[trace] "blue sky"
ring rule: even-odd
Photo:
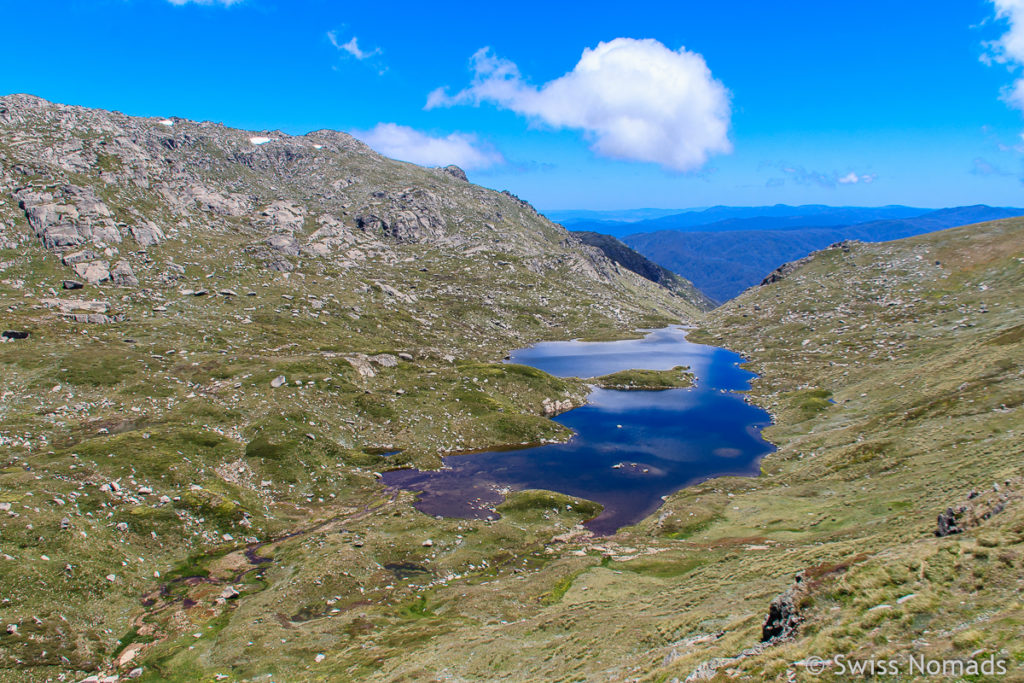
[[[83,1],[6,2],[6,29],[0,52],[0,93],[27,92],[57,101],[151,116],[177,116],[298,134],[325,127],[355,132],[386,153],[432,165],[450,161],[464,165],[475,183],[512,191],[543,209],[823,203],[837,205],[1024,205],[1024,84],[1024,0],[734,2],[608,3],[374,3],[256,0],[97,0]]]

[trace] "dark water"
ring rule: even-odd
[[[445,457],[443,469],[435,471],[399,470],[384,473],[384,483],[422,492],[417,507],[426,513],[458,517],[486,517],[504,497],[499,489],[546,489],[599,502],[605,510],[586,525],[596,533],[611,533],[621,527],[638,521],[658,508],[663,496],[718,475],[757,476],[761,457],[775,448],[760,437],[760,430],[771,422],[766,412],[743,401],[741,396],[731,392],[747,389],[753,374],[737,367],[743,358],[727,350],[688,342],[679,327],[653,331],[643,339],[611,342],[548,342],[512,353],[511,362],[526,364],[559,376],[593,377],[633,368],[661,370],[688,364],[698,379],[694,388],[659,391],[618,391],[595,389],[587,405],[554,418],[577,433],[569,443]]]

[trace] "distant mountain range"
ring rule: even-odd
[[[699,211],[704,209],[676,209],[640,208],[631,209],[603,211],[589,210],[546,210],[541,212],[551,220],[566,225],[578,223],[631,223],[694,211]]]
[[[683,210],[659,209],[641,209],[614,211],[562,211],[546,212],[547,216],[572,230],[588,230],[618,236],[667,230],[703,230],[762,229],[793,227],[820,227],[846,225],[877,220],[911,218],[930,212],[935,209],[895,205],[879,207],[835,207],[823,205],[807,205],[795,206],[778,204],[771,206],[745,207],[718,206]]]
[[[790,206],[778,205],[766,207],[719,207],[681,212],[632,222],[594,219],[564,222],[573,231],[592,231],[618,236],[621,241],[647,258],[687,278],[712,299],[723,302],[736,296],[748,287],[756,284],[776,267],[842,240],[853,239],[872,242],[892,240],[962,225],[1023,215],[1024,208],[994,207],[979,205],[933,210],[903,206],[865,207]]]

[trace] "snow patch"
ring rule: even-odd
[[[262,145],[272,141],[273,138],[257,136],[258,137],[249,137],[250,142],[254,145]]]
[[[165,119],[158,122],[159,124],[165,126],[170,127],[174,125],[173,121],[169,119]]]
[[[316,145],[313,145],[315,149],[320,150],[318,149],[322,149],[323,145],[318,144],[314,144]]]

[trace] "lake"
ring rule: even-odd
[[[477,518],[497,515],[492,508],[504,499],[503,490],[546,489],[598,502],[605,507],[600,515],[585,525],[597,534],[608,534],[644,518],[659,507],[664,496],[713,477],[727,475],[758,476],[760,459],[775,448],[761,437],[760,431],[770,424],[770,416],[760,408],[747,404],[737,391],[747,390],[754,374],[740,368],[742,357],[726,349],[689,342],[681,326],[649,331],[643,339],[606,342],[546,342],[511,353],[509,362],[525,364],[561,377],[595,377],[627,369],[667,370],[680,365],[689,366],[697,379],[695,387],[657,391],[620,391],[595,388],[586,405],[553,418],[576,433],[568,443],[447,456],[442,469],[434,471],[396,470],[384,473],[385,484],[421,492],[416,507],[427,514]]]

